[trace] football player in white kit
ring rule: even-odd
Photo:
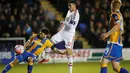
[[[52,36],[51,40],[53,44],[55,44],[59,43],[63,41],[65,42],[65,46],[67,51],[68,64],[69,68],[69,73],[72,73],[73,59],[72,55],[73,53],[72,54],[73,49],[74,39],[76,28],[78,24],[80,15],[79,16],[79,11],[77,9],[76,5],[76,1],[72,0],[70,0],[68,3],[68,7],[69,9],[66,17],[64,21],[63,21],[60,23],[64,25],[60,31],[56,34],[53,36]],[[49,50],[47,47],[46,52],[49,52]],[[48,58],[46,57],[44,58],[47,58],[43,60],[45,60]],[[46,55],[47,57],[47,54]]]

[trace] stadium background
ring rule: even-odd
[[[67,5],[68,0],[14,0],[1,0],[0,3],[0,64],[0,73],[3,68],[4,68],[5,64],[12,60],[14,57],[13,47],[17,44],[22,44],[34,33],[38,33],[41,28],[46,27],[50,30],[49,38],[60,30],[61,24],[60,26],[59,22],[64,19],[66,14],[68,10]],[[110,6],[111,0],[76,0],[78,8],[80,12],[80,21],[78,26],[77,29],[74,46],[75,61],[74,66],[74,72],[72,73],[93,73],[97,72],[99,73],[100,69],[100,67],[99,60],[102,55],[103,50],[106,46],[106,42],[100,40],[99,37],[103,32],[107,32],[109,18],[110,12]],[[130,33],[129,35],[130,29],[130,1],[128,0],[122,0],[121,14],[122,12],[124,19],[124,26],[125,32],[123,35],[124,50],[123,48],[124,55],[124,60],[126,61],[121,62],[121,66],[128,68],[129,72],[130,70],[130,56],[129,58],[130,50]],[[58,63],[61,62],[66,62],[67,59],[63,56],[55,54],[56,55],[52,54],[51,56],[53,59],[48,63],[50,64],[38,64],[34,65],[34,68],[33,73],[40,73],[42,72],[47,73],[59,73],[63,72],[67,73],[67,63]],[[25,73],[26,71],[26,64],[21,64],[13,68],[9,73],[15,73],[19,71],[19,73]],[[111,63],[109,66],[109,73],[114,73],[111,67]],[[60,44],[56,46],[63,49],[65,47],[61,46],[65,43],[60,43]]]

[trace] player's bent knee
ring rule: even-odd
[[[100,65],[102,66],[107,65],[107,63],[103,61],[100,61]]]
[[[33,58],[32,57],[28,57],[28,63],[29,65],[33,65]]]
[[[105,58],[101,58],[99,62],[100,62],[101,65],[103,63],[103,59]]]
[[[100,59],[100,65],[104,64],[103,63],[102,59],[101,61]]]
[[[72,55],[73,54],[72,49],[67,49],[67,53],[68,55]]]
[[[33,58],[32,57],[28,57],[28,61],[31,62],[33,62]]]
[[[10,64],[14,66],[14,65],[18,64],[19,60],[17,59],[14,60],[14,61],[10,63]]]
[[[110,61],[105,58],[102,58],[100,62],[100,64],[108,64],[109,62]]]
[[[14,65],[18,64],[19,61],[16,59],[8,64],[12,65],[10,66],[13,67],[14,67]]]

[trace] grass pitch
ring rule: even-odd
[[[58,64],[35,64],[33,69],[33,73],[68,73],[68,67],[67,63],[60,63]],[[73,73],[100,73],[100,64],[97,62],[84,62],[82,63],[74,63],[73,69]],[[27,64],[21,64],[17,65],[8,72],[9,73],[27,73]],[[121,61],[121,66],[125,68],[130,71],[130,61],[123,61],[122,63]],[[117,73],[113,71],[111,65],[112,64],[109,64],[108,69],[108,73]],[[0,65],[0,72],[1,72],[5,65],[1,64]]]

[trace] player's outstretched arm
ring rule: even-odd
[[[26,48],[33,40],[35,36],[36,38],[36,34],[34,34],[34,35],[30,37],[28,41],[25,43],[24,48]]]

